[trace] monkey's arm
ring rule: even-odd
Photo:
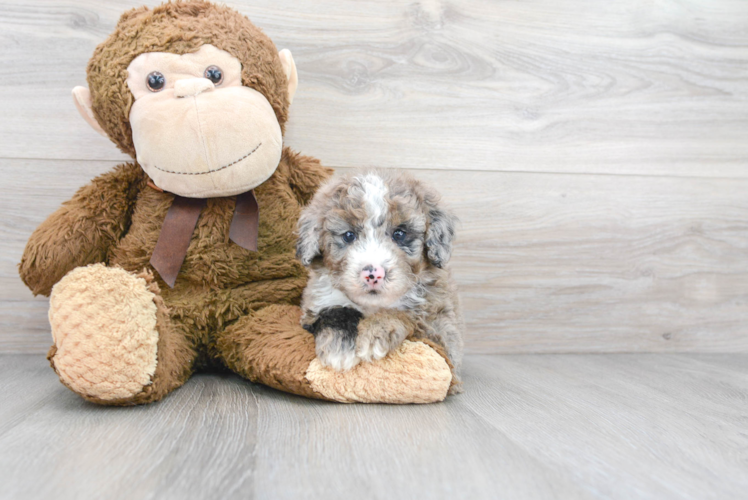
[[[123,236],[129,226],[135,198],[146,177],[139,166],[129,163],[118,166],[113,170],[98,177],[82,188],[37,228],[28,241],[19,266],[20,277],[34,294],[49,295],[53,286],[68,272],[77,267],[105,261],[109,248]]]
[[[237,321],[218,334],[216,345],[230,369],[252,381],[262,383],[274,388],[308,397],[348,402],[390,403],[397,404],[437,402],[445,398],[453,379],[448,359],[427,340],[403,343],[393,355],[372,363],[360,363],[348,371],[342,372],[323,366],[315,356],[315,338],[300,326],[301,311],[297,306],[274,304],[253,312]]]
[[[427,345],[442,357],[449,368],[451,375],[451,380],[449,384],[449,394],[455,394],[463,391],[458,371],[461,359],[462,341],[458,332],[450,336],[445,330],[435,334],[434,325],[428,325],[421,316],[412,314],[407,311],[393,310],[382,310],[361,320],[358,325],[358,336],[356,342],[356,355],[364,361],[376,361],[391,353],[399,350],[410,341]],[[439,328],[443,329],[452,324],[444,323],[443,318],[437,321]],[[456,360],[453,357],[457,351],[459,354]],[[448,340],[453,338],[454,342]]]
[[[320,161],[312,157],[301,155],[292,151],[288,148],[284,148],[283,157],[288,168],[288,178],[291,188],[301,205],[306,205],[311,199],[321,184],[333,175],[333,169],[324,167],[321,165]]]

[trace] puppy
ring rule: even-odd
[[[447,264],[451,254],[456,218],[439,204],[439,195],[434,190],[408,175],[391,171],[361,171],[333,179],[320,188],[300,217],[298,228],[297,257],[310,271],[310,279],[302,297],[302,326],[315,335],[316,353],[321,362],[339,371],[349,370],[360,362],[381,359],[410,336],[429,339],[444,347],[457,375],[461,363],[463,343],[463,322],[456,289]]]

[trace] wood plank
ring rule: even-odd
[[[747,355],[640,355],[471,356],[465,366],[472,384],[461,397],[461,402],[544,463],[551,463],[600,498],[683,499],[743,499],[748,488],[748,468],[745,463],[748,437],[745,432],[748,365]]]
[[[457,176],[448,172],[423,175],[442,188],[464,223],[453,261],[468,321],[468,349],[474,352],[570,352],[705,351],[724,352],[748,350],[748,202],[746,181],[604,176],[470,173]]]
[[[294,51],[301,80],[287,136],[287,143],[334,166],[381,166],[411,168],[697,176],[747,176],[748,143],[743,132],[748,124],[748,4],[739,0],[596,3],[583,0],[522,2],[482,0],[454,3],[431,1],[334,0],[230,2],[262,27],[281,46]],[[114,1],[68,0],[7,1],[0,4],[0,52],[11,77],[0,82],[0,115],[13,118],[0,121],[0,157],[120,160],[123,156],[107,141],[88,129],[72,106],[69,89],[84,82],[86,63],[96,45],[111,31],[121,11],[145,0]]]
[[[28,299],[12,300],[0,300],[0,353],[31,353],[46,354],[52,344],[52,337],[47,314],[50,305],[45,297],[31,298],[31,293],[16,279],[11,290],[17,291],[21,295],[29,295]]]
[[[422,498],[437,499],[469,498],[476,499],[503,497],[511,498],[593,498],[581,485],[543,463],[514,443],[511,435],[499,431],[468,409],[460,397],[435,405],[388,406],[384,405],[346,405],[305,400],[257,386],[258,418],[257,470],[255,486],[257,498],[404,499]]]
[[[0,477],[3,485],[2,498],[206,498],[252,498],[257,416],[257,407],[248,383],[234,376],[204,375],[195,378],[171,397],[159,403],[133,408],[111,408],[97,406],[86,402],[61,385],[42,357],[2,356],[0,379],[15,397],[4,402],[0,417]],[[5,403],[10,403],[10,411],[5,410]]]
[[[3,403],[0,407],[0,436],[23,421],[26,416],[42,408],[61,393],[59,382],[55,384],[57,378],[42,355],[32,355],[34,356],[0,354],[0,381],[2,381],[3,395]]]
[[[460,288],[467,321],[466,349],[471,352],[748,352],[748,197],[748,180],[519,173],[418,171],[417,175],[437,187],[462,220],[452,265]],[[110,169],[113,163],[28,160],[1,160],[7,184],[0,200],[0,297],[0,352],[47,352],[49,339],[44,298],[33,299],[18,278],[16,266],[28,237],[38,224],[92,175]]]
[[[136,408],[107,408],[88,404],[62,386],[41,355],[0,355],[0,387],[4,387],[4,403],[0,408],[0,498],[180,498],[238,498],[485,499],[595,498],[618,499],[740,499],[748,488],[746,419],[748,394],[748,355],[623,354],[619,355],[468,355],[465,361],[465,392],[440,404],[399,406],[334,404],[291,396],[226,375],[200,374],[161,402]]]

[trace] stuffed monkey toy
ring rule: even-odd
[[[425,340],[409,342],[386,358],[339,374],[316,361],[313,336],[301,327],[299,303],[308,272],[295,257],[295,227],[302,208],[331,172],[314,159],[294,153],[283,146],[284,128],[298,81],[294,62],[289,50],[278,52],[270,39],[239,12],[203,1],[166,3],[151,10],[143,7],[124,13],[111,36],[97,47],[87,67],[88,86],[73,89],[74,102],[86,121],[134,159],[94,179],[40,225],[30,237],[19,266],[21,278],[34,294],[50,295],[49,317],[54,343],[47,357],[63,384],[86,400],[103,405],[134,405],[156,401],[184,384],[197,369],[226,368],[252,381],[302,396],[346,402],[429,402],[443,400],[453,382],[451,366],[442,348]]]

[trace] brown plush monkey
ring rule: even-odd
[[[426,402],[444,399],[453,377],[443,352],[426,341],[407,343],[391,356],[344,373],[331,372],[314,359],[314,338],[299,326],[299,301],[308,273],[295,258],[295,228],[301,209],[331,172],[314,159],[284,149],[282,135],[297,82],[296,68],[289,51],[278,52],[269,38],[238,12],[200,0],[132,10],[122,15],[113,34],[97,48],[87,68],[89,89],[77,86],[73,93],[78,109],[90,125],[135,159],[93,180],[38,227],[29,240],[20,265],[20,276],[35,294],[51,295],[49,314],[54,343],[47,357],[63,383],[86,400],[109,405],[128,405],[154,402],[183,384],[197,368],[225,367],[251,380],[300,395],[341,401]]]

